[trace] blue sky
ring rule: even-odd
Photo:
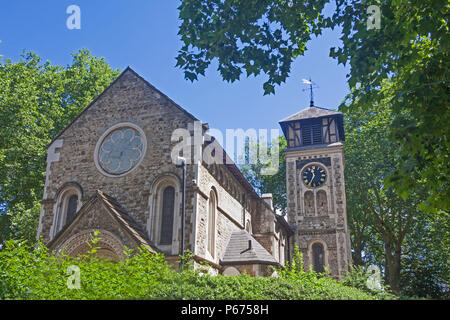
[[[286,83],[276,88],[276,95],[264,96],[262,86],[266,79],[264,75],[254,78],[242,77],[241,81],[232,84],[222,81],[214,65],[208,71],[199,81],[192,83],[184,79],[182,71],[175,67],[175,58],[181,45],[177,32],[179,23],[177,8],[180,2],[173,0],[108,0],[70,0],[42,0],[36,1],[16,0],[2,3],[0,15],[0,54],[17,62],[23,49],[33,51],[53,64],[66,65],[71,62],[71,53],[81,48],[89,48],[93,55],[104,57],[111,66],[122,70],[129,66],[180,105],[201,120],[220,130],[242,128],[270,129],[279,128],[278,121],[308,106],[309,102],[309,94],[301,90],[306,87],[301,84],[301,79],[311,77],[320,87],[315,94],[315,104],[321,107],[336,108],[348,92],[348,88],[345,76],[349,69],[341,65],[337,66],[337,61],[329,57],[329,47],[339,45],[339,31],[327,31],[320,37],[309,42],[306,55],[297,59],[293,65],[290,77]],[[65,22],[69,16],[66,12],[66,8],[73,3],[81,8],[81,30],[68,30]]]

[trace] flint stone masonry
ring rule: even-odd
[[[128,67],[109,87],[86,108],[67,128],[63,130],[48,147],[47,175],[38,236],[57,249],[69,245],[73,253],[83,252],[85,235],[96,229],[104,231],[103,253],[111,259],[123,247],[135,248],[140,244],[129,233],[124,226],[111,218],[100,204],[94,204],[87,212],[86,206],[99,190],[117,204],[137,229],[143,230],[142,238],[154,251],[163,250],[157,242],[152,240],[150,214],[158,214],[150,204],[159,198],[153,199],[155,182],[172,176],[181,184],[183,171],[172,162],[171,152],[177,143],[170,140],[175,129],[183,128],[192,132],[196,119]],[[279,246],[280,236],[274,230],[278,228],[285,239],[289,231],[283,226],[279,226],[273,211],[255,192],[234,165],[208,164],[198,162],[186,166],[185,249],[192,251],[197,259],[210,263],[213,274],[224,271],[220,263],[232,233],[247,227],[269,255],[281,256],[272,249]],[[108,176],[101,173],[94,161],[94,152],[101,136],[112,127],[124,123],[131,123],[143,131],[147,145],[142,161],[130,172],[120,177]],[[69,223],[53,237],[50,232],[56,216],[63,209],[58,199],[68,185],[75,186],[81,195],[79,206],[83,216]],[[211,257],[206,251],[208,240],[208,202],[211,191],[217,194],[215,256]],[[180,200],[174,218],[178,227],[174,231],[177,247],[175,251],[181,254],[181,221],[182,205]],[[265,274],[265,267],[251,265],[248,270],[255,274]],[[168,255],[166,259],[176,266],[177,257]]]
[[[324,246],[325,254],[324,261],[334,277],[341,277],[348,268],[348,264],[351,258],[350,240],[347,225],[344,177],[344,158],[342,145],[338,142],[331,145],[306,148],[302,150],[288,150],[286,154],[287,168],[286,172],[287,190],[287,202],[288,220],[294,227],[296,231],[291,244],[293,246],[298,245],[303,255],[305,269],[309,269],[312,264],[312,243],[319,242]],[[302,171],[307,165],[318,164],[325,168],[327,172],[327,179],[325,184],[318,188],[310,189],[305,186],[302,180]],[[328,209],[319,213],[317,209],[317,203],[315,203],[315,211],[311,213],[306,211],[304,200],[305,192],[312,192],[316,200],[319,190],[326,193]]]

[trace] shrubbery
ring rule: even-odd
[[[361,266],[350,266],[350,270],[346,275],[341,281],[342,284],[351,287],[357,288],[372,295],[374,295],[379,299],[393,299],[398,297],[390,293],[389,286],[383,284],[381,278],[377,279],[376,278],[370,279],[372,275],[372,277],[376,275],[376,273],[371,273],[366,270]],[[372,279],[372,284],[370,287],[369,284],[368,284]]]
[[[130,250],[126,251],[127,257],[121,262],[113,262],[100,260],[95,257],[95,247],[86,255],[73,258],[66,256],[53,256],[42,243],[37,247],[32,247],[25,242],[8,241],[0,252],[0,299],[203,299],[247,299],[251,300],[268,299],[377,299],[377,295],[344,285],[328,277],[319,276],[312,271],[304,272],[301,266],[301,257],[298,253],[291,266],[278,271],[280,277],[252,277],[244,275],[230,277],[209,275],[194,270],[189,262],[183,272],[176,272],[165,262],[163,254],[151,254],[141,247],[135,251]],[[67,270],[72,264],[80,268],[80,289],[69,289],[67,284],[69,277]]]

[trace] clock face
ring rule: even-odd
[[[117,175],[123,174],[129,171],[137,165],[143,155],[143,140],[139,132],[132,128],[128,127],[124,127],[113,131],[103,140],[99,150],[99,163],[103,170],[110,174]]]
[[[312,165],[310,166],[309,166],[305,169],[304,170],[302,174],[302,179],[305,185],[310,188],[314,188],[322,186],[325,183],[326,179],[326,171],[321,167],[316,165]]]

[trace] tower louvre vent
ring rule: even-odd
[[[313,144],[321,144],[322,142],[322,128],[321,124],[316,124],[312,125],[312,136]]]
[[[312,134],[312,130],[311,126],[304,126],[302,129],[302,144],[305,145],[311,145],[312,143],[312,137],[311,132]]]
[[[311,124],[303,125],[301,130],[302,140],[302,145],[306,145],[321,144],[323,143],[322,138],[322,125],[319,123],[314,123],[316,124]]]

